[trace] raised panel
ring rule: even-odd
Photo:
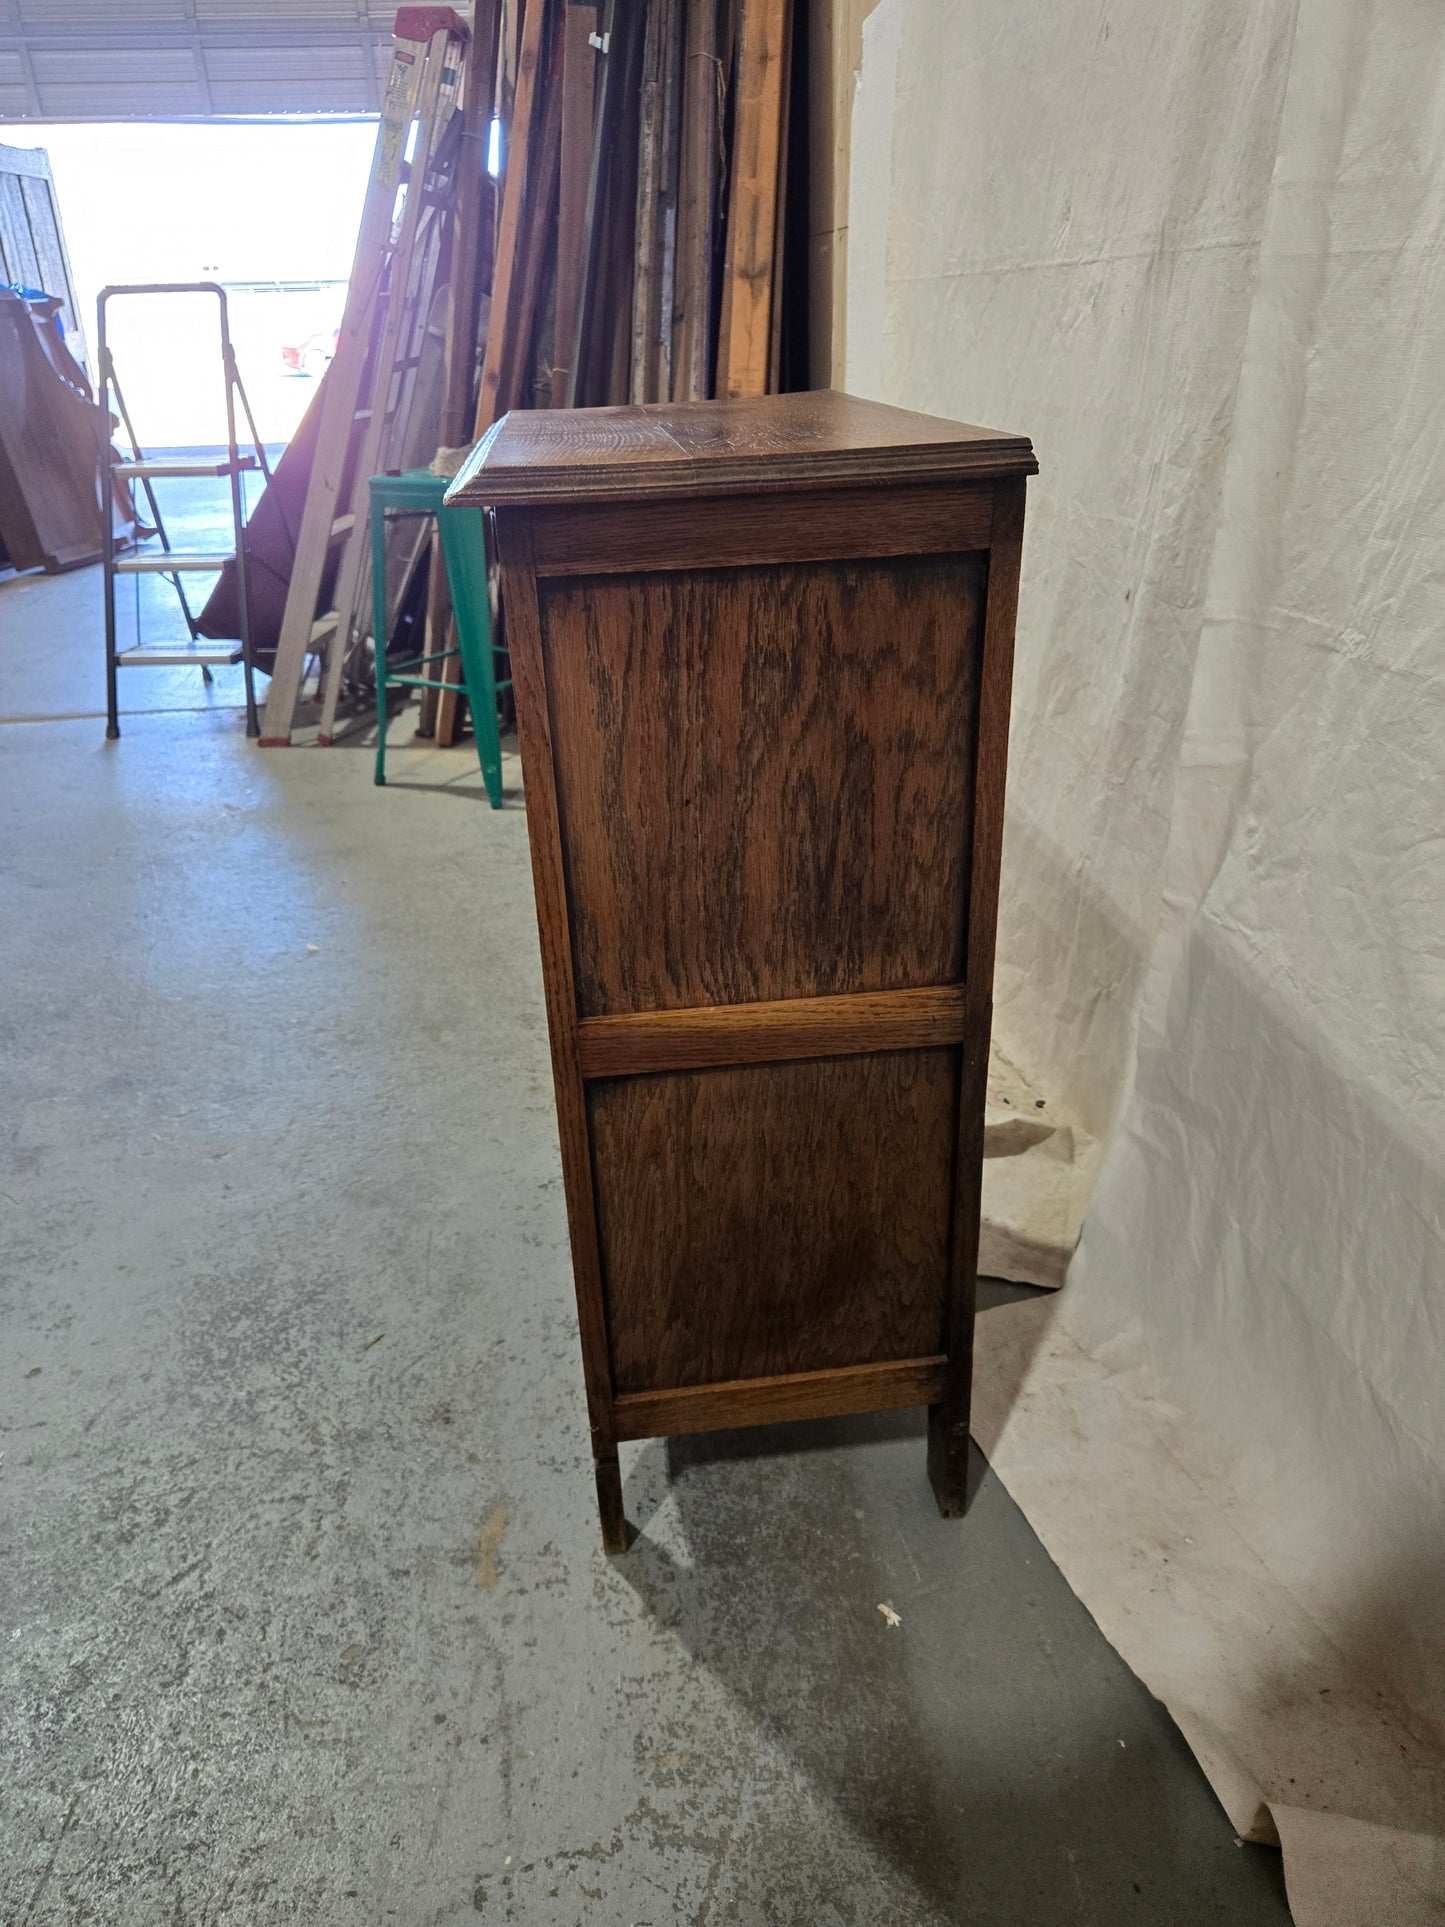
[[[960,1053],[956,1047],[629,1078],[590,1085],[588,1105],[614,1388],[629,1393],[934,1356],[943,1345]]]
[[[883,560],[555,579],[538,584],[578,1011],[585,1016],[954,984],[963,976],[985,556],[963,553]]]

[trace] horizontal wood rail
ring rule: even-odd
[[[960,985],[737,1005],[698,1007],[581,1019],[577,1031],[578,1060],[583,1077],[591,1079],[745,1064],[945,1046],[962,1042],[965,1032],[965,990]]]
[[[947,1359],[939,1356],[622,1395],[613,1400],[617,1439],[626,1440],[934,1404],[942,1397]]]
[[[989,488],[898,487],[883,495],[875,490],[841,490],[782,500],[765,495],[650,504],[644,517],[633,503],[589,503],[565,509],[540,508],[532,512],[533,559],[538,576],[548,576],[817,562],[982,550],[990,546],[993,496]]]

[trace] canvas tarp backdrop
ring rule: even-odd
[[[1013,1275],[1045,1277],[1083,1215],[1083,1237],[1060,1296],[987,1312],[979,1328],[978,1433],[998,1471],[1109,1638],[1177,1716],[1241,1834],[1282,1840],[1291,1906],[1304,1927],[1437,1921],[1445,1902],[1445,1114],[1445,32],[1430,0],[1119,0],[1107,9],[992,0],[882,0],[867,22],[852,128],[846,331],[853,392],[1033,436],[1042,470],[1030,489],[1019,628],[996,994],[998,1043],[1061,1127],[1045,1226]],[[1030,1204],[1020,1185],[1043,1144],[987,1167],[985,1253],[1028,1248]]]

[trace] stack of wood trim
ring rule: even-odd
[[[510,155],[498,236],[498,289],[512,249],[525,250],[533,274],[543,261],[541,298],[495,304],[488,370],[513,369],[511,384],[484,382],[474,427],[479,435],[509,406],[578,406],[754,395],[807,385],[798,344],[806,341],[806,179],[788,180],[806,165],[806,88],[797,46],[806,11],[785,0],[512,0],[521,17],[519,79],[507,132]]]
[[[807,385],[806,9],[795,0],[475,0],[463,87],[452,114],[460,155],[435,218],[444,231],[437,282],[448,287],[444,383],[434,417],[408,424],[407,444],[432,443],[443,466],[511,409],[750,396]],[[368,639],[369,583],[342,584],[349,606],[322,653],[349,648],[353,659]],[[450,620],[444,575],[431,544],[427,646],[444,647]],[[424,703],[422,728],[452,741],[460,714],[456,694],[443,689]],[[334,652],[318,683],[333,692],[340,678]],[[502,159],[495,179],[486,164],[493,145]],[[266,739],[276,740],[268,702]]]

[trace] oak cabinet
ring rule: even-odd
[[[983,1122],[1014,624],[1026,477],[1037,469],[1029,441],[823,392],[760,400],[510,414],[480,443],[447,499],[493,507],[517,710],[588,1404],[605,1545],[625,1546],[619,1440],[913,1404],[930,1407],[928,1469],[942,1510],[963,1509]]]

